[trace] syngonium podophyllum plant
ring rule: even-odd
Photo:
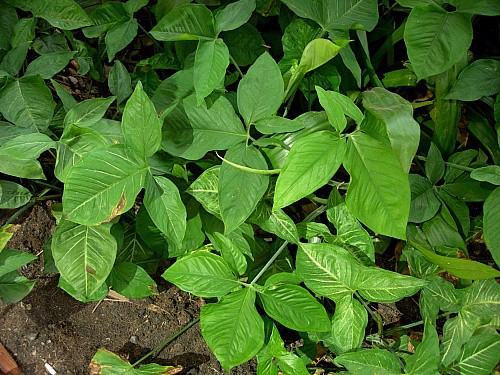
[[[91,1],[1,1],[0,88],[0,172],[9,177],[0,181],[0,208],[28,207],[62,186],[62,204],[52,208],[58,224],[44,254],[46,272],[60,273],[59,286],[81,302],[102,300],[111,289],[131,299],[157,294],[153,276],[163,258],[175,259],[161,276],[183,290],[207,300],[199,315],[203,338],[226,370],[257,357],[257,374],[309,374],[320,344],[327,367],[357,374],[433,374],[490,373],[498,360],[498,270],[464,257],[482,231],[490,253],[497,265],[500,259],[499,174],[500,149],[494,124],[498,119],[498,60],[470,55],[474,20],[500,14],[495,2],[400,0],[395,4],[369,0],[347,1],[220,1],[209,6],[188,1],[161,1],[151,6],[147,0],[95,4]],[[389,304],[410,296],[418,299],[424,334],[420,343],[404,335],[391,343],[373,303]],[[34,285],[15,270],[35,258],[20,251],[3,249],[0,253],[0,299],[13,303],[27,294]],[[101,83],[105,78],[101,58],[113,63],[107,77],[111,97],[99,97],[78,101],[61,86],[58,74],[73,60],[80,75]],[[92,360],[92,372],[164,373],[173,369],[155,365],[136,367],[101,349]],[[140,28],[157,53],[134,63],[125,57]],[[396,243],[402,248],[396,273],[380,267],[378,255]],[[299,333],[304,345],[293,351],[285,349],[282,326]],[[465,110],[472,145],[457,130]],[[9,223],[1,231],[0,249],[4,248],[14,229]],[[408,101],[422,87],[430,92],[421,101]],[[409,61],[402,65],[394,61],[394,52],[402,53]],[[141,21],[157,17],[147,32]],[[448,317],[443,327],[437,319],[441,311]],[[371,335],[366,335],[370,317],[374,319]],[[55,178],[51,184],[41,182],[48,176]],[[381,66],[387,73],[379,79]]]

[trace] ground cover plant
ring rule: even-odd
[[[5,304],[20,301],[35,284],[16,271],[35,257],[5,246],[17,227],[11,224],[25,210],[43,199],[61,199],[52,211],[58,225],[44,252],[45,272],[60,273],[59,286],[80,302],[100,301],[111,290],[132,299],[156,294],[155,276],[167,258],[169,262],[161,277],[205,301],[199,319],[204,339],[226,371],[256,357],[258,374],[350,373],[355,374],[491,374],[499,360],[499,285],[500,239],[499,52],[493,36],[498,32],[498,1],[438,0],[288,0],[190,1],[0,0],[0,209],[20,209],[0,231],[0,297]],[[179,369],[136,361],[133,365],[102,348],[90,364],[92,374],[172,374]],[[411,297],[417,302],[421,319],[402,327],[387,328],[377,308]],[[410,337],[407,330],[418,326],[424,338]]]

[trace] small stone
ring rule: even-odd
[[[32,356],[36,356],[37,352],[35,348],[31,353]]]
[[[138,337],[136,335],[132,335],[129,340],[131,343],[136,344],[137,344],[138,340]]]
[[[27,335],[27,337],[30,341],[34,341],[38,336],[38,333],[34,332],[36,333],[31,333]]]
[[[52,344],[52,342],[50,339],[46,341],[47,346],[48,345]]]
[[[29,303],[28,303],[24,305],[25,309],[25,310],[30,311],[32,309],[32,305]]]

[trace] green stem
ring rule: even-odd
[[[230,60],[232,64],[233,64],[240,75],[242,79],[244,76],[244,75],[239,66],[232,56],[230,54],[229,56]]]
[[[383,332],[383,323],[381,318],[380,315],[374,313],[373,311],[363,297],[357,291],[354,293],[357,298],[362,304],[367,311],[375,322],[377,323],[377,327],[379,336],[382,338]]]
[[[217,156],[224,162],[236,168],[246,172],[263,175],[273,175],[281,173],[281,169],[277,169],[265,170],[256,169],[240,165],[232,162],[222,157],[216,153]]]
[[[156,355],[168,345],[178,337],[181,335],[194,325],[199,322],[200,318],[201,317],[198,317],[192,321],[172,336],[167,339],[156,346],[149,352],[138,360],[131,366],[135,367],[140,363],[147,359],[148,358]]]
[[[45,201],[47,200],[60,198],[63,195],[61,194],[55,194],[53,195],[49,195],[41,197],[35,198],[35,200],[36,202]]]
[[[389,335],[393,333],[411,328],[424,324],[424,321],[422,320],[416,322],[401,326],[390,329],[385,332],[385,335]],[[436,319],[439,319],[447,316],[451,313],[444,313],[440,315],[438,315]]]
[[[138,25],[141,30],[151,39],[156,47],[160,49],[159,50],[163,52],[165,51],[162,45],[160,45],[144,27],[138,22]]]
[[[447,162],[445,162],[446,165],[450,167],[454,168],[468,172],[471,172],[475,170],[475,168],[468,167],[461,165],[453,163]],[[418,160],[425,161],[428,159],[426,157],[417,155],[414,157]]]
[[[47,183],[42,181],[37,180],[33,180],[33,182],[40,185],[45,186],[57,191],[62,191],[62,188],[56,186],[52,184]]]
[[[22,207],[17,211],[6,221],[5,225],[8,225],[12,223],[20,216],[26,211],[33,206],[38,202],[34,199]]]

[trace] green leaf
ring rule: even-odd
[[[273,210],[269,204],[265,203],[261,203],[256,209],[253,214],[249,217],[249,221],[257,225],[262,229],[268,232],[275,234],[281,238],[295,244],[299,243],[299,237],[296,225],[290,217],[281,209]]]
[[[223,85],[223,83],[227,68],[229,64],[229,51],[222,39],[216,38],[218,39],[206,40],[199,40],[194,63],[194,87],[196,94],[198,105],[216,88]]]
[[[220,36],[226,44],[229,50],[231,56],[240,67],[247,66],[253,64],[256,60],[265,50],[265,43],[259,31],[251,23],[247,23],[236,29],[221,33]],[[245,46],[245,48],[241,48],[241,46]]]
[[[109,73],[108,80],[108,84],[110,91],[117,99],[117,103],[120,104],[125,100],[131,95],[133,91],[131,83],[131,78],[125,66],[117,59],[114,64]]]
[[[123,263],[115,264],[109,276],[109,283],[113,290],[128,298],[143,298],[158,294],[156,288],[156,284],[144,269],[137,265],[132,263]]]
[[[346,145],[345,141],[332,132],[326,131],[319,131],[301,138],[293,145],[277,180],[273,207],[275,209],[287,206],[312,193],[324,185],[331,179],[338,169],[343,161]]]
[[[70,171],[67,177],[63,197],[63,211],[68,219],[85,225],[94,225],[111,220],[133,206],[137,195],[144,185],[144,179],[148,168],[144,161],[140,159],[132,152],[121,145],[114,145],[107,148],[88,154],[77,163]]]
[[[441,153],[435,144],[431,143],[425,164],[425,169],[426,175],[429,180],[431,184],[436,184],[443,176],[445,172],[445,163],[442,157]]]
[[[464,346],[461,354],[457,361],[447,372],[451,375],[468,374],[483,375],[487,375],[492,374],[495,367],[500,360],[500,341],[497,334],[481,334],[472,337]]]
[[[28,66],[26,70],[25,75],[34,74],[39,74],[42,78],[47,79],[51,78],[65,68],[69,61],[73,58],[74,52],[55,52],[45,54],[32,61]]]
[[[13,139],[20,135],[24,135],[33,133],[33,130],[28,128],[23,128],[7,122],[0,121],[0,146]]]
[[[52,253],[56,266],[60,273],[62,278],[70,284],[74,290],[86,297],[90,296],[99,289],[106,279],[111,271],[115,260],[117,249],[117,244],[115,239],[110,232],[111,227],[110,223],[102,224],[98,226],[88,226],[62,220],[56,228],[52,240]]]
[[[221,257],[211,253],[202,251],[198,251],[190,254],[179,259],[163,273],[162,277],[168,281],[176,285],[181,289],[200,297],[220,297],[225,295],[240,285],[236,277],[231,271],[227,264]]]
[[[76,101],[71,94],[58,83],[54,80],[50,79],[51,83],[55,90],[57,95],[61,101],[66,112],[67,112],[73,108],[77,103]]]
[[[225,226],[226,233],[229,233],[241,225],[251,214],[266,191],[269,183],[269,177],[264,175],[256,174],[247,172],[234,167],[225,162],[221,165],[218,191],[221,216]],[[247,146],[243,143],[239,143],[229,149],[224,158],[237,164],[256,169],[267,169],[267,163],[263,155],[257,149],[252,146]]]
[[[11,209],[20,207],[26,204],[30,201],[32,195],[30,191],[24,187],[16,183],[10,181],[4,180],[0,180],[0,209]]]
[[[435,275],[425,277],[429,284],[423,286],[420,297],[420,310],[424,318],[428,318],[434,320],[438,316],[439,310],[450,312],[458,312],[461,308],[458,296],[458,291],[455,290],[453,284],[444,280],[443,278]]]
[[[480,0],[472,2],[465,0],[454,0],[452,4],[456,7],[458,12],[490,16],[496,16],[500,15],[500,6],[497,2],[493,1],[485,0]]]
[[[137,34],[138,27],[138,23],[135,18],[131,18],[131,19],[116,23],[113,27],[111,27],[107,33],[105,38],[105,42],[107,49],[108,62],[111,62],[114,58],[117,53],[129,45],[133,40]]]
[[[20,127],[43,130],[47,128],[52,118],[53,112],[53,107],[52,94],[40,76],[32,75],[30,76],[25,76],[9,84],[0,91],[0,110],[5,119],[15,124]]]
[[[406,360],[406,369],[408,374],[419,375],[433,375],[438,374],[438,367],[440,363],[439,348],[439,338],[435,327],[428,320],[424,320],[424,336],[422,342],[417,346],[414,354]]]
[[[115,264],[126,262],[135,264],[140,266],[147,272],[152,274],[156,273],[157,268],[159,261],[158,253],[162,253],[167,246],[166,240],[162,236],[160,231],[154,226],[155,232],[150,228],[141,228],[141,224],[139,220],[143,219],[148,212],[142,208],[136,218],[136,226],[128,225],[122,233],[123,237],[123,245],[119,247],[116,258]],[[116,232],[122,229],[120,225],[114,225],[111,233],[117,238]],[[148,224],[154,225],[148,215],[149,220]],[[149,236],[145,239],[145,231]],[[143,226],[148,225],[143,223]],[[159,238],[152,236],[158,236]]]
[[[221,255],[222,257],[236,274],[240,275],[244,274],[246,270],[248,265],[244,255],[242,251],[229,238],[218,232],[214,232],[213,236],[207,233],[207,235],[215,248]]]
[[[249,360],[259,352],[264,343],[264,323],[254,305],[256,296],[254,289],[245,288],[223,297],[218,303],[205,305],[200,314],[200,324],[203,336],[209,347],[213,352],[225,370],[229,371],[233,367],[243,363]]]
[[[334,91],[324,91],[321,87],[317,86],[315,87],[318,97],[319,101],[321,105],[325,110],[328,117],[329,121],[340,134],[345,128],[347,123],[342,106],[335,100]]]
[[[347,295],[336,300],[336,306],[334,315],[332,319],[332,344],[337,355],[347,351],[361,347],[365,335],[365,331],[368,321],[368,316],[367,312],[360,302],[351,295]]]
[[[238,28],[247,22],[250,18],[256,6],[255,0],[240,0],[233,3],[229,4],[223,9],[217,12],[215,16],[215,27],[217,32],[234,30]]]
[[[344,166],[351,176],[351,182],[347,191],[346,202],[348,208],[357,218],[375,232],[402,239],[406,238],[406,224],[408,219],[411,199],[410,188],[407,175],[403,170],[400,163],[387,142],[382,142],[362,133],[356,133],[351,136],[348,141],[347,153],[344,162]],[[396,190],[399,194],[393,194]]]
[[[157,112],[163,112],[165,115],[172,111],[182,100],[190,95],[194,92],[193,73],[193,69],[188,69],[186,70],[182,70],[173,74],[160,83],[151,99],[155,106]]]
[[[37,256],[22,251],[16,250],[12,250],[4,249],[0,251],[0,277],[12,272],[33,261],[37,259]]]
[[[436,5],[427,5],[425,6],[418,6],[413,9],[408,17],[404,33],[404,38],[407,49],[410,62],[419,80],[434,75],[441,73],[449,69],[464,56],[471,44],[472,38],[472,28],[471,17],[465,14],[454,12],[448,12]]]
[[[488,197],[485,202],[483,208],[484,213],[483,220],[483,226],[484,238],[490,252],[497,265],[500,265],[500,209],[499,211],[500,203],[500,188],[496,188]]]
[[[334,363],[338,366],[343,366],[353,374],[360,375],[372,375],[376,374],[393,375],[400,375],[401,373],[400,364],[397,357],[387,350],[381,349],[366,349],[353,352],[345,353],[338,356],[334,359]]]
[[[175,184],[168,179],[160,176],[155,177],[148,175],[146,179],[146,192],[144,198],[144,204],[152,220],[162,233],[178,247],[182,247],[182,243],[186,230],[186,217],[187,219],[186,209],[181,199],[178,189]]]
[[[329,319],[323,306],[305,289],[297,285],[285,284],[273,285],[262,290],[258,290],[264,309],[269,316],[288,328],[298,331],[305,332],[322,332],[329,329],[330,325]]]
[[[55,176],[61,181],[65,182],[70,169],[84,156],[89,153],[105,147],[109,145],[103,136],[91,128],[81,127],[73,125],[68,125],[65,129],[59,141],[56,146],[57,150],[57,154],[56,163],[54,171]]]
[[[373,0],[356,0],[352,1],[346,0],[322,0],[311,2],[306,2],[299,0],[282,0],[294,13],[301,17],[311,19],[317,22],[324,30],[345,29],[358,29],[370,31],[374,28],[378,21],[378,15],[377,2]]]
[[[422,246],[414,242],[411,242],[412,246],[419,250],[429,261],[439,266],[455,276],[469,280],[479,280],[500,277],[500,272],[488,266],[478,262],[466,259],[453,258],[439,255],[428,250],[427,250]]]
[[[238,143],[247,139],[246,133],[239,118],[235,113],[231,104],[225,97],[221,96],[208,108],[206,103],[202,102],[198,107],[195,95],[192,95],[183,100],[183,107],[178,107],[167,115],[165,119],[165,125],[163,131],[163,136],[162,147],[170,154],[192,160],[201,159],[208,151],[215,150],[225,150]]]
[[[136,152],[138,156],[146,158],[151,156],[157,151],[160,146],[161,138],[161,124],[153,104],[143,89],[141,81],[139,81],[132,95],[126,104],[122,120],[122,128],[126,143],[129,146]]]
[[[163,374],[176,373],[169,370],[175,371],[176,368],[169,366],[162,366],[154,363],[143,365],[136,369],[129,362],[125,361],[115,354],[105,349],[99,349],[93,357],[90,366],[93,370],[97,370],[99,375],[116,375],[120,374],[129,375],[161,375]]]
[[[91,25],[92,23],[86,12],[73,0],[59,0],[55,3],[49,2],[45,0],[6,0],[6,2],[24,10],[32,12],[35,17],[43,18],[53,26],[65,30],[71,30]]]
[[[274,115],[281,105],[284,95],[284,83],[278,65],[268,53],[263,53],[249,69],[238,85],[237,94],[237,101],[239,110],[246,124],[248,125],[258,120]]]
[[[166,14],[150,32],[155,39],[163,41],[194,40],[201,38],[211,39],[216,37],[216,33],[212,14],[206,6],[201,4],[183,4],[176,7]]]
[[[475,180],[480,181],[485,181],[495,185],[500,185],[500,166],[496,165],[489,166],[473,169],[475,170],[471,172],[470,177]]]
[[[0,276],[0,299],[4,304],[12,303],[16,303],[20,301],[31,292],[35,284],[35,280],[30,280],[20,275],[16,270],[7,274]]]
[[[149,0],[128,0],[124,5],[125,8],[130,15],[138,11],[149,3]]]
[[[366,108],[365,119],[361,124],[360,128],[371,135],[376,134],[389,140],[393,151],[400,163],[404,171],[408,173],[419,144],[420,134],[420,126],[413,118],[413,110],[411,104],[400,96],[381,88],[373,88],[372,90],[363,92],[363,106]]]
[[[305,48],[310,42],[318,37],[321,29],[313,22],[300,18],[296,18],[286,27],[283,33],[282,41],[284,57],[279,63],[280,68],[284,71],[289,70],[295,62],[299,61]]]
[[[473,101],[479,99],[484,96],[496,95],[500,90],[500,62],[492,59],[482,59],[474,62],[468,66],[462,71],[445,99],[452,100]]]
[[[0,253],[4,249],[6,245],[10,240],[19,227],[15,225],[11,224],[8,224],[1,227],[0,228]]]
[[[100,98],[88,99],[78,103],[70,110],[69,110],[64,119],[64,127],[70,125],[74,125],[82,127],[90,126],[98,122],[105,114],[108,108],[115,99],[115,97],[110,97],[108,98]]]
[[[298,119],[292,120],[281,117],[275,116],[271,116],[259,120],[254,124],[256,129],[261,133],[266,134],[283,133],[294,132],[300,130],[304,128],[304,124],[297,120]]]
[[[218,193],[219,176],[220,172],[220,166],[214,166],[206,170],[192,183],[187,191],[190,194],[200,203],[201,203],[204,209],[217,217],[220,217],[220,211]]]
[[[436,197],[433,184],[426,178],[416,174],[410,174],[409,179],[411,191],[411,197],[410,212],[408,220],[410,222],[417,223],[421,223],[431,219],[435,216],[441,206],[441,201]]]
[[[11,41],[14,31],[15,26],[18,21],[18,17],[16,12],[13,6],[8,5],[4,3],[2,6],[2,10],[3,10],[0,14],[0,35],[2,36],[0,39],[0,49],[7,50],[11,50]]]

